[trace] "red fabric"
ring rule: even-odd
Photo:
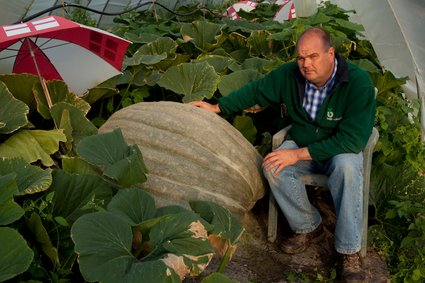
[[[29,37],[52,38],[60,39],[84,47],[114,66],[117,70],[121,71],[123,58],[127,48],[130,42],[97,29],[78,24],[67,19],[56,16],[51,16],[35,20],[28,22],[14,25],[0,26],[0,59],[1,57],[1,52],[18,41],[24,42],[24,39]],[[22,70],[30,70],[35,71],[29,66],[20,66],[23,64],[17,63],[14,69],[20,72]],[[21,60],[26,60],[20,62],[29,62],[27,58],[27,54],[22,55],[21,53],[16,56]],[[37,53],[37,58],[40,58],[40,64],[45,64],[46,57]],[[49,76],[54,77],[59,74],[49,71]],[[27,52],[28,48],[24,46],[19,50]],[[40,47],[34,49],[41,53]]]
[[[15,63],[13,69],[13,73],[26,73],[37,74],[36,65],[35,67],[34,60],[38,63],[37,64],[41,76],[47,80],[54,80],[52,79],[62,80],[62,79],[58,72],[45,55],[31,40],[26,39],[22,45],[19,53],[15,60]],[[33,51],[34,59],[29,50],[30,46]]]

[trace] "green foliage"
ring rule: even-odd
[[[425,269],[423,263],[425,259],[425,203],[409,200],[405,197],[401,201],[390,201],[391,208],[386,213],[385,218],[380,226],[371,227],[371,234],[374,235],[374,242],[376,246],[380,248],[387,257],[393,280],[396,282],[423,282],[425,279]]]
[[[0,115],[2,128],[0,150],[0,239],[3,243],[0,252],[0,281],[7,280],[50,282],[79,282],[85,279],[90,280],[139,282],[141,277],[145,282],[182,282],[170,254],[180,257],[192,275],[198,275],[210,261],[213,251],[207,238],[208,234],[201,222],[211,229],[211,224],[192,211],[174,207],[155,208],[153,199],[139,189],[123,189],[145,182],[147,170],[138,146],[126,144],[120,129],[104,134],[97,134],[97,129],[86,117],[91,107],[88,103],[71,93],[63,82],[53,81],[47,83],[53,106],[49,107],[38,80],[27,75],[0,76],[0,89],[4,104],[8,106]],[[231,227],[216,226],[213,232],[240,234],[241,225],[233,221]],[[216,206],[213,211],[219,211],[234,221],[227,210]],[[24,91],[15,85],[25,81]],[[92,250],[99,250],[94,257]],[[236,238],[231,243],[236,244]]]
[[[362,27],[349,22],[346,12],[328,3],[320,7],[318,14],[310,18],[297,19],[283,23],[270,21],[278,6],[264,3],[249,13],[240,12],[243,19],[236,21],[215,16],[211,12],[203,15],[173,18],[149,10],[136,13],[128,13],[115,19],[118,24],[114,32],[134,42],[129,49],[125,63],[125,75],[117,86],[120,97],[115,96],[99,99],[94,106],[98,112],[91,112],[91,119],[101,122],[106,120],[112,113],[132,102],[164,100],[186,102],[205,99],[214,102],[219,96],[224,96],[248,82],[260,77],[283,62],[294,60],[296,39],[305,28],[316,25],[321,25],[332,34],[338,52],[348,58],[352,53],[352,43],[358,41],[357,36],[361,35]],[[244,126],[237,127],[254,145],[261,146],[261,136],[270,128],[264,128],[260,121],[250,123],[245,120],[254,119],[254,115],[244,115]],[[240,125],[241,119],[236,116],[226,117],[233,125]],[[137,89],[143,89],[143,94],[136,100],[133,94]],[[275,117],[281,113],[272,112]],[[261,127],[262,131],[254,130]]]
[[[213,226],[207,231],[211,234],[225,243],[226,251],[222,256],[222,260],[218,268],[217,273],[223,273],[227,264],[230,260],[231,254],[236,248],[235,244],[237,244],[245,229],[241,225],[237,219],[227,210],[211,202],[203,201],[191,201],[190,204],[191,208],[196,212],[206,221]]]
[[[215,72],[214,68],[206,62],[201,62],[197,63],[185,63],[175,66],[170,67],[163,75],[158,82],[158,85],[171,90],[178,94],[183,94],[183,102],[188,102],[196,100],[201,100],[204,98],[211,98],[217,86],[219,78]]]
[[[210,242],[206,239],[208,235],[204,225],[208,227],[209,233],[218,234],[235,244],[244,230],[229,211],[215,204],[201,201],[191,202],[192,208],[196,213],[179,207],[164,207],[157,209],[152,197],[138,188],[130,188],[118,192],[107,205],[106,210],[87,214],[79,218],[72,226],[72,237],[79,257],[80,269],[85,279],[89,281],[116,282],[123,280],[127,282],[139,282],[142,275],[144,282],[160,283],[165,282],[180,282],[180,278],[189,274],[196,275],[203,271],[210,260],[213,252]]]
[[[0,89],[2,100],[7,107],[0,115],[2,127],[0,149],[0,238],[2,242],[0,277],[2,281],[7,279],[51,281],[70,280],[75,275],[76,256],[70,236],[71,225],[82,215],[103,209],[117,190],[146,180],[146,170],[141,153],[137,147],[126,145],[119,129],[110,134],[96,136],[97,128],[85,117],[90,109],[90,105],[70,92],[63,82],[56,81],[48,82],[49,93],[53,96],[51,109],[48,107],[37,78],[29,75],[1,75],[0,80]],[[106,165],[102,163],[84,163],[83,157],[89,161],[96,157],[102,160],[106,160],[86,150],[94,147],[105,156],[111,157]],[[62,167],[62,160],[66,166]]]
[[[22,130],[16,133],[3,143],[0,146],[0,156],[8,158],[13,158],[20,157],[24,159],[29,163],[40,161],[45,166],[49,167],[54,165],[54,161],[50,155],[58,151],[60,141],[61,142],[65,142],[66,138],[62,130],[52,130],[48,131],[40,130]]]
[[[43,169],[37,166],[30,165],[22,158],[11,158],[6,159],[2,158],[4,159],[0,159],[0,176],[4,176],[12,173],[15,174],[15,178],[18,189],[18,192],[15,192],[14,195],[23,195],[32,194],[43,191],[47,190],[52,183],[51,169]]]
[[[2,248],[0,251],[0,281],[4,281],[8,279],[12,278],[28,269],[29,266],[33,258],[33,253],[26,243],[24,238],[15,230],[11,228],[5,227],[0,227],[0,240],[2,243]]]
[[[0,181],[1,188],[0,195],[0,225],[6,225],[12,223],[22,217],[25,211],[14,201],[13,196],[18,193],[18,190],[15,179],[16,174],[15,176],[12,172],[11,174],[1,176]]]
[[[96,20],[95,20],[90,17],[90,13],[87,10],[79,8],[74,8],[71,13],[67,14],[66,17],[71,20],[84,25],[95,27],[96,25]]]
[[[228,244],[219,272],[223,271],[230,251],[243,231],[227,211],[206,202],[191,208],[199,214],[176,207],[155,208],[148,196],[140,197],[131,187],[146,180],[146,170],[142,154],[136,146],[126,144],[119,130],[105,135],[97,135],[97,128],[116,111],[133,103],[164,100],[184,102],[203,99],[214,102],[246,83],[260,77],[284,62],[294,60],[296,39],[305,28],[320,25],[330,33],[337,52],[368,71],[378,91],[377,100],[376,125],[381,135],[374,154],[371,193],[371,200],[375,208],[376,225],[370,228],[371,239],[387,258],[393,281],[420,282],[424,280],[424,235],[425,187],[424,169],[425,163],[424,145],[420,138],[419,102],[404,96],[402,90],[405,79],[396,77],[382,68],[369,41],[362,38],[363,27],[349,21],[347,12],[327,2],[321,5],[316,15],[280,23],[271,20],[278,6],[263,3],[249,13],[240,11],[241,20],[235,21],[200,11],[186,16],[176,16],[162,9],[158,9],[127,13],[115,19],[115,33],[132,41],[124,65],[123,75],[112,78],[89,91],[83,98],[75,96],[61,81],[46,82],[54,105],[50,108],[37,77],[30,75],[0,75],[0,100],[3,106],[0,113],[0,240],[3,244],[0,250],[0,280],[65,282],[91,280],[113,280],[115,276],[123,276],[131,282],[142,276],[148,282],[179,282],[179,277],[158,259],[167,252],[177,254],[201,254],[210,250],[207,243],[192,242],[185,220],[200,220],[209,232],[219,233]],[[256,146],[263,156],[270,151],[271,137],[283,124],[280,109],[269,108],[262,111],[245,111],[225,118],[238,129]],[[321,275],[289,274],[287,279],[323,282],[335,279],[333,272],[328,279]],[[185,13],[193,11],[192,1],[164,1],[169,8]],[[95,25],[84,10],[75,9],[70,17],[74,20],[87,25]],[[184,262],[197,273],[199,263],[206,263],[206,258],[196,259],[185,257]],[[205,278],[203,282],[233,282],[218,272]],[[117,261],[128,267],[113,273]],[[74,240],[79,254],[80,267],[74,249]],[[100,262],[110,259],[106,266],[98,266]],[[101,253],[91,255],[91,247]],[[95,227],[107,231],[100,235]],[[133,215],[127,210],[133,206]]]
[[[27,116],[29,111],[29,107],[23,102],[19,100],[14,98],[4,83],[0,81],[0,102],[2,106],[0,114],[0,134],[7,134],[11,133],[24,126],[28,123]]]
[[[425,277],[425,271],[423,267],[425,250],[424,243],[425,236],[424,232],[425,224],[424,220],[425,202],[416,201],[425,199],[425,180],[424,176],[425,164],[425,145],[421,138],[421,128],[418,115],[419,111],[419,101],[405,97],[402,92],[401,86],[405,83],[405,79],[397,79],[390,71],[386,71],[381,75],[373,72],[372,77],[379,91],[377,99],[376,126],[381,134],[375,149],[371,181],[371,201],[375,206],[377,225],[370,228],[371,237],[373,242],[385,255],[389,264],[389,268],[392,278],[396,282],[422,282]]]
[[[407,161],[417,172],[425,172],[425,150],[424,143],[420,140],[421,132],[420,122],[418,117],[419,101],[406,98],[401,94],[401,86],[406,81],[395,78],[388,70],[383,76],[373,78],[379,90],[377,102],[378,102],[376,117],[376,124],[380,133],[380,138],[377,147],[377,152],[375,156],[374,164],[378,165],[387,164],[397,166],[402,164]]]
[[[87,137],[80,142],[76,150],[78,155],[89,164],[102,168],[104,178],[110,179],[122,186],[128,187],[136,184],[145,182],[147,169],[143,162],[142,154],[137,145],[128,146],[123,137],[120,129],[115,129],[114,132]]]
[[[80,269],[85,279],[89,281],[116,282],[122,281],[131,282],[139,282],[142,275],[145,282],[179,282],[178,276],[173,269],[169,269],[161,259],[160,254],[156,257],[151,256],[150,260],[143,261],[143,258],[158,249],[163,249],[163,245],[174,239],[170,237],[156,244],[152,244],[151,250],[147,254],[139,255],[139,250],[147,248],[149,238],[141,235],[135,230],[135,235],[140,235],[140,242],[133,240],[132,226],[139,224],[154,217],[156,212],[153,198],[139,189],[134,188],[119,192],[112,200],[104,211],[87,214],[78,219],[72,227],[72,237],[75,244],[75,250],[79,255]],[[187,218],[185,222],[179,222],[182,228],[193,219]],[[176,229],[176,239],[179,235],[179,230]],[[152,241],[157,238],[152,235]]]

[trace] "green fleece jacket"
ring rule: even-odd
[[[287,63],[270,72],[261,78],[250,83],[226,96],[219,99],[219,106],[223,114],[230,114],[256,105],[263,106],[275,104],[285,104],[292,121],[292,126],[289,133],[291,139],[295,141],[299,147],[308,147],[308,151],[314,160],[321,161],[342,153],[359,153],[364,149],[373,128],[375,111],[375,89],[367,73],[352,63],[347,62],[337,55],[338,65],[334,86],[329,96],[324,100],[315,120],[311,121],[302,105],[303,98],[305,94],[305,78],[301,75],[296,62]]]

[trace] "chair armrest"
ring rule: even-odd
[[[287,126],[278,132],[274,135],[273,134],[272,143],[272,148],[273,150],[280,146],[286,138],[286,137],[288,134],[289,130],[291,127],[291,125],[290,125],[288,126]]]

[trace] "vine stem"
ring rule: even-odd
[[[227,265],[230,260],[231,253],[232,249],[232,244],[231,246],[230,240],[227,240],[227,249],[225,254],[221,261],[219,266],[217,270],[217,272],[222,273],[224,273],[224,271]]]

